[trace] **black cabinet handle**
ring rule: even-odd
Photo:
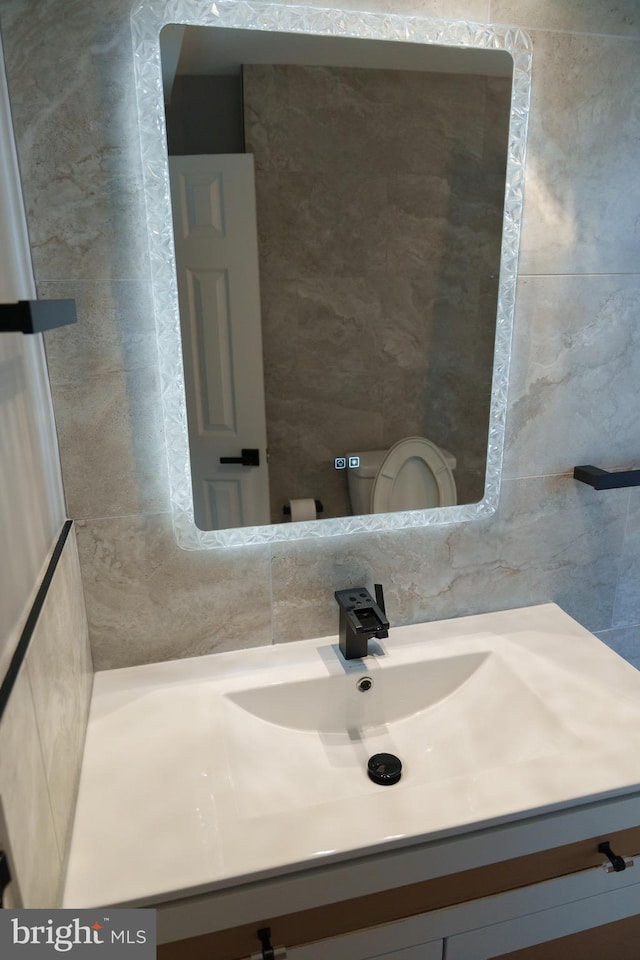
[[[598,851],[606,855],[610,864],[605,863],[604,865],[606,872],[621,872],[634,865],[633,859],[620,856],[611,851],[610,841],[603,841],[598,846]]]
[[[257,935],[260,941],[262,949],[262,956],[263,960],[275,960],[275,953],[270,941],[271,933],[271,927],[266,927],[258,930]]]
[[[243,448],[240,457],[220,457],[220,464],[238,464],[244,466],[260,466],[259,450]]]

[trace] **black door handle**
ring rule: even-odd
[[[259,449],[250,449],[242,448],[240,457],[220,457],[220,464],[239,464],[243,466],[260,466]]]

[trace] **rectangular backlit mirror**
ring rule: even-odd
[[[184,1],[162,16],[154,3],[141,3],[132,18],[166,431],[176,534],[182,547],[197,548],[467,520],[493,512],[498,498],[519,232],[530,69],[530,43],[518,30],[431,20],[259,4],[227,3],[212,6]]]

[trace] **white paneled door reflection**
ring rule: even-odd
[[[252,154],[233,155],[177,156],[169,158],[179,305],[180,309],[195,523],[202,529],[221,529],[270,523],[266,437],[254,171]],[[240,458],[242,449],[258,450],[259,464],[221,463],[221,458]]]

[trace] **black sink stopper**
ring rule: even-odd
[[[397,783],[401,779],[402,764],[399,758],[394,755],[387,753],[381,753],[372,756],[368,762],[368,777],[375,783],[382,785],[392,785]]]

